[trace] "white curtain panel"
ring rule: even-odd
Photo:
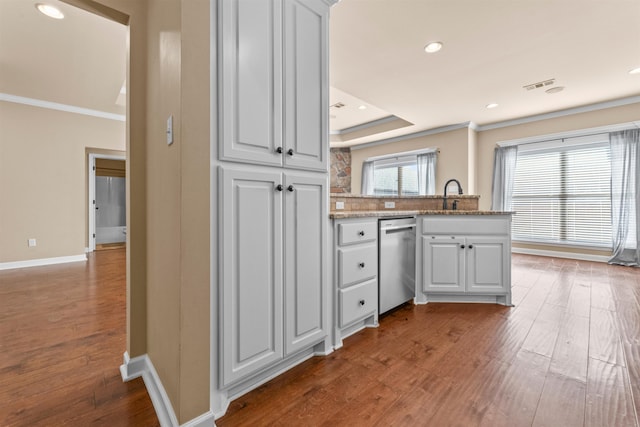
[[[640,211],[640,179],[638,175],[640,171],[640,156],[638,152],[640,143],[640,129],[634,129],[610,133],[611,161],[611,204],[612,226],[612,245],[613,255],[608,263],[629,266],[639,266],[639,259],[640,251],[638,247],[638,240],[640,240],[640,226],[637,215]]]
[[[365,161],[362,165],[361,193],[363,195],[374,195],[374,161]]]
[[[491,210],[500,211],[507,211],[511,210],[515,174],[517,158],[517,152],[518,148],[515,144],[514,146],[496,147],[494,154],[494,165],[492,189],[492,201]]]
[[[437,157],[437,152],[424,153],[417,156],[418,186],[419,195],[435,195],[435,177]]]

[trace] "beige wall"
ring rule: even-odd
[[[129,242],[128,265],[128,349],[130,356],[149,354],[181,424],[209,410],[210,347],[209,234],[210,205],[209,184],[210,135],[209,128],[209,0],[191,0],[133,1],[127,0],[64,0],[92,11],[129,24],[130,54],[128,85],[127,175],[131,185],[128,203]],[[166,143],[165,127],[168,116],[173,114],[175,142],[169,147]]]
[[[621,123],[640,120],[640,103],[628,105],[545,120],[480,132],[478,136],[478,153],[477,157],[478,173],[478,185],[477,189],[480,196],[480,209],[489,209],[491,204],[491,194],[493,163],[493,152],[497,142],[541,135],[540,136]]]
[[[448,179],[455,178],[459,180],[465,193],[469,195],[469,171],[468,162],[469,140],[467,127],[452,131],[410,139],[388,144],[384,144],[360,149],[352,148],[352,193],[359,194],[361,187],[362,164],[367,158],[384,155],[427,148],[439,148],[436,172],[436,194],[442,194],[444,185]]]
[[[7,102],[0,103],[0,263],[84,254],[88,236],[87,219],[87,164],[86,147],[125,151],[125,123],[117,121]],[[37,238],[37,247],[27,247],[28,238]]]

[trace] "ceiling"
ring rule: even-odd
[[[359,101],[407,121],[413,125],[331,144],[335,146],[353,145],[470,121],[482,125],[632,96],[640,95],[640,74],[630,75],[628,71],[640,66],[640,0],[342,0],[331,9],[330,32],[330,75],[332,87],[338,90],[331,93],[330,104],[342,102],[347,106],[337,110],[331,107],[331,129],[335,135],[341,129],[341,123],[360,124],[368,122],[365,116],[360,122],[357,116],[362,112],[338,96],[342,92]],[[428,54],[422,49],[430,41],[440,41],[445,45],[440,52]],[[528,91],[522,86],[555,78],[555,84]],[[555,86],[564,86],[564,91],[548,95],[545,90]],[[484,108],[489,103],[499,103],[498,107],[491,109]]]
[[[379,140],[469,121],[482,125],[632,96],[640,95],[640,74],[630,75],[629,70],[640,66],[640,0],[342,0],[331,9],[330,30],[330,104],[343,103],[343,108],[330,107],[333,146],[346,146]],[[62,21],[48,18],[36,11],[34,0],[0,0],[0,93],[54,102],[117,114],[125,114],[124,96],[121,92],[126,75],[127,28],[56,0],[46,0],[61,9],[66,16]],[[434,39],[445,44],[441,52],[426,54],[422,48]],[[528,91],[522,86],[553,78],[556,84]],[[562,92],[548,95],[545,90],[555,86],[565,86]],[[498,108],[486,109],[488,103],[499,103]]]
[[[38,12],[35,7],[36,1],[28,0],[0,0],[0,93],[58,103],[115,114],[126,114],[125,97],[120,93],[126,78],[126,59],[127,27],[100,17],[56,0],[38,1],[56,6],[66,17],[61,20],[52,19]]]

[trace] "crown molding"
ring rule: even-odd
[[[123,122],[126,121],[126,115],[123,115],[96,110],[80,107],[37,99],[8,94],[4,93],[0,93],[0,101],[10,102],[42,108],[78,114],[90,116]]]
[[[410,139],[431,135],[448,132],[469,127],[471,121],[459,124],[444,126],[427,130],[394,137],[351,146],[351,150],[357,150],[400,141]]]

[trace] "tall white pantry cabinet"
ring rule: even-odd
[[[331,0],[218,0],[217,5],[217,118],[218,146],[213,158],[213,225],[215,229],[212,246],[213,260],[212,399],[215,413],[222,416],[229,401],[310,356],[330,350],[330,306],[328,250],[328,19]]]

